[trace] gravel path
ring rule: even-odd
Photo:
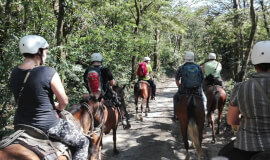
[[[157,93],[156,100],[150,102],[150,112],[147,117],[144,117],[144,122],[136,121],[135,118],[135,108],[134,104],[128,104],[128,110],[130,115],[131,129],[125,131],[120,123],[117,132],[117,147],[120,152],[117,156],[113,154],[113,147],[112,132],[109,134],[104,136],[103,143],[102,156],[103,160],[180,160],[185,159],[185,151],[181,136],[179,123],[178,121],[174,122],[172,119],[173,111],[173,105],[172,98],[177,89],[174,79],[168,78],[161,81],[157,84]],[[202,159],[207,160],[217,155],[218,150],[225,144],[229,142],[233,135],[232,134],[225,122],[221,123],[221,134],[217,136],[217,141],[215,144],[211,144],[211,130],[205,125],[202,145],[203,151]],[[196,153],[194,148],[189,149],[190,159],[196,159]]]

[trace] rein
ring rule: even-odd
[[[97,112],[96,112],[94,116],[91,110],[90,111],[90,106],[87,104],[89,103],[83,102],[82,105],[83,106],[87,109],[87,111],[89,114],[91,118],[92,122],[91,127],[92,125],[90,132],[89,130],[87,134],[83,134],[87,137],[91,139],[93,138],[91,136],[94,134],[98,134],[99,132],[100,136],[101,136],[104,124],[104,117],[102,120],[100,124],[96,127],[94,127],[94,117],[96,116]],[[99,105],[97,106],[99,106],[97,110],[98,110],[100,107],[103,112],[104,114],[104,109],[102,108],[102,104],[101,106],[99,101]]]

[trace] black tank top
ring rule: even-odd
[[[25,124],[33,126],[39,128],[45,132],[49,129],[54,126],[59,122],[59,118],[56,112],[54,105],[53,97],[53,93],[51,89],[51,82],[52,78],[56,72],[53,68],[46,66],[40,66],[31,70],[30,76],[28,78],[21,96],[19,100],[18,108],[17,108],[14,119],[14,125],[19,124]],[[10,86],[16,101],[17,102],[19,92],[23,84],[23,81],[26,75],[29,70],[24,70],[17,67],[13,69],[10,80]]]

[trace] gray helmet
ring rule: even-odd
[[[186,62],[194,62],[194,53],[190,51],[186,51],[185,53],[184,60]]]
[[[91,62],[93,62],[97,61],[98,62],[102,62],[102,58],[103,58],[101,54],[99,53],[93,53],[91,56]]]
[[[216,54],[214,53],[209,53],[208,58],[210,60],[216,59]]]
[[[21,39],[19,43],[19,46],[21,54],[27,53],[32,54],[36,54],[40,48],[44,49],[49,47],[49,45],[45,39],[43,37],[35,35],[28,35],[21,38]]]

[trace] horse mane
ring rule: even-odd
[[[216,80],[215,81],[215,77],[211,74],[210,73],[207,77],[206,75],[205,81],[207,81],[207,84],[210,85],[214,85]]]
[[[66,110],[68,111],[72,114],[76,113],[77,112],[81,109],[81,104],[77,104],[73,105],[69,108]]]

